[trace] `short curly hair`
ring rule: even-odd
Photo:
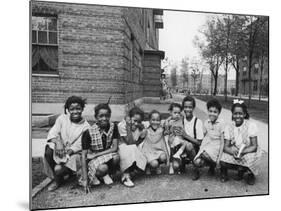
[[[208,111],[211,107],[214,107],[218,109],[219,113],[221,112],[222,106],[218,100],[214,98],[210,100],[207,102],[207,107]]]
[[[131,108],[129,112],[129,117],[131,118],[135,115],[140,115],[141,119],[142,122],[144,118],[144,114],[143,109],[142,111],[139,107],[135,106],[136,107]]]
[[[102,103],[97,105],[96,105],[94,109],[94,114],[95,112],[94,116],[97,117],[98,114],[101,109],[108,110],[109,114],[109,116],[111,116],[111,112],[112,112],[110,107],[108,103]]]
[[[182,109],[182,105],[181,105],[178,103],[171,103],[169,107],[168,111],[171,111],[169,112],[174,111],[172,110],[176,107],[180,109],[180,111],[184,110]]]
[[[161,113],[160,112],[156,110],[152,110],[149,114],[148,118],[149,116],[149,121],[151,119],[153,114],[158,114],[160,118],[161,121]]]
[[[193,102],[192,103],[194,109],[196,107],[196,103],[194,98],[190,96],[188,96],[184,97],[184,99],[182,101],[182,106],[184,109],[184,103],[187,101]]]
[[[66,101],[64,107],[64,111],[66,115],[67,112],[65,111],[69,110],[70,105],[74,103],[75,103],[79,104],[82,108],[83,110],[85,107],[86,103],[86,99],[84,99],[78,96],[73,96],[69,97]]]

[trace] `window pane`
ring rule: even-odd
[[[49,43],[52,44],[57,44],[57,33],[55,32],[49,32]]]
[[[56,18],[49,18],[48,21],[48,30],[53,31],[57,31],[57,22]]]
[[[47,30],[47,18],[45,17],[37,17],[38,29],[39,30]]]
[[[36,38],[37,34],[36,31],[33,30],[32,33],[32,43],[36,43],[37,41],[37,36]]]
[[[38,31],[38,43],[47,43],[47,32],[43,31]]]
[[[37,19],[35,18],[38,18],[33,16],[32,19],[32,30],[38,30],[38,26]]]
[[[47,22],[48,18],[46,17],[41,17],[33,16],[32,19],[32,29],[35,30],[47,30]]]

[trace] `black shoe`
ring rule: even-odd
[[[198,168],[194,168],[192,171],[192,180],[194,181],[199,179],[200,177],[200,172]]]
[[[255,183],[255,178],[254,174],[250,173],[248,173],[247,176],[246,181],[248,185],[254,185]]]
[[[221,168],[220,179],[220,181],[224,183],[224,182],[228,181],[229,177],[228,179],[227,169]]]
[[[208,172],[209,177],[210,176],[214,176],[215,174],[215,167],[211,166],[210,165]]]
[[[236,175],[232,178],[237,181],[239,181],[243,179],[244,171],[242,170],[238,170],[237,175]]]

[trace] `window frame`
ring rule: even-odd
[[[49,47],[47,46],[53,47],[57,47],[57,53],[59,49],[59,38],[58,21],[58,17],[57,15],[39,14],[32,14],[31,21],[31,51],[32,53],[33,46],[44,46]],[[37,30],[33,30],[32,25],[32,18],[34,17],[39,17],[46,18],[55,19],[56,23],[56,30],[49,30],[49,24],[47,24],[47,30]],[[58,65],[57,67],[54,71],[46,70],[33,70],[32,66],[31,69],[32,76],[37,76],[41,75],[48,76],[58,76]],[[40,31],[42,32],[46,32],[47,36],[47,42],[45,43],[41,43],[37,41],[39,41],[39,37],[38,35]],[[51,32],[56,33],[56,44],[54,43],[50,43],[50,38],[49,33]],[[32,36],[33,32],[34,31],[36,32],[36,42],[33,42]],[[59,60],[59,54],[57,59]],[[32,58],[32,54],[31,52],[31,56]]]

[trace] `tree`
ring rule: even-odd
[[[189,72],[188,74],[189,68],[189,59],[190,58],[186,57],[182,59],[181,62],[181,74],[183,78],[183,87],[186,85],[184,84],[188,84],[189,80]]]
[[[177,85],[177,66],[174,65],[171,70],[171,75],[170,80],[171,78],[171,83],[172,87],[176,87]]]
[[[260,70],[259,87],[259,100],[260,102],[262,93],[266,87],[265,86],[267,85],[262,85],[263,76],[264,64],[267,57],[268,59],[269,51],[268,41],[269,36],[268,31],[268,19],[267,19],[260,29],[260,32],[257,37],[257,49],[255,54],[256,59],[260,62],[258,62]]]
[[[201,30],[199,32],[205,36],[200,40],[198,36],[195,36],[194,40],[193,41],[194,45],[199,48],[201,55],[201,57],[205,60],[208,65],[211,72],[214,80],[214,84],[213,95],[217,95],[217,88],[218,72],[220,67],[224,60],[221,53],[223,49],[223,46],[221,42],[220,43],[221,37],[217,32],[217,19],[213,18],[214,17],[209,17],[205,25],[203,25]],[[203,42],[202,39],[206,39]]]
[[[199,72],[198,62],[194,59],[192,62],[191,67],[190,65],[191,72],[190,76],[191,76],[193,80],[193,84],[194,94],[196,91],[196,84],[197,80],[200,76],[200,70]]]
[[[234,21],[233,19],[232,31],[230,35],[231,36],[230,41],[230,49],[229,47],[230,56],[229,60],[235,71],[236,75],[235,92],[235,96],[239,96],[238,95],[240,88],[239,79],[240,81],[240,63],[242,59],[246,56],[246,52],[245,45],[246,47],[245,38],[246,40],[244,32],[243,34],[245,19],[243,16],[234,15],[233,17]]]
[[[245,16],[245,20],[246,26],[245,31],[244,29],[247,39],[246,38],[247,47],[246,45],[247,50],[248,64],[248,77],[249,85],[248,83],[249,89],[248,107],[250,107],[251,100],[252,94],[252,85],[251,72],[253,64],[254,55],[255,55],[257,49],[258,35],[260,32],[263,26],[268,20],[268,18],[264,16]]]

